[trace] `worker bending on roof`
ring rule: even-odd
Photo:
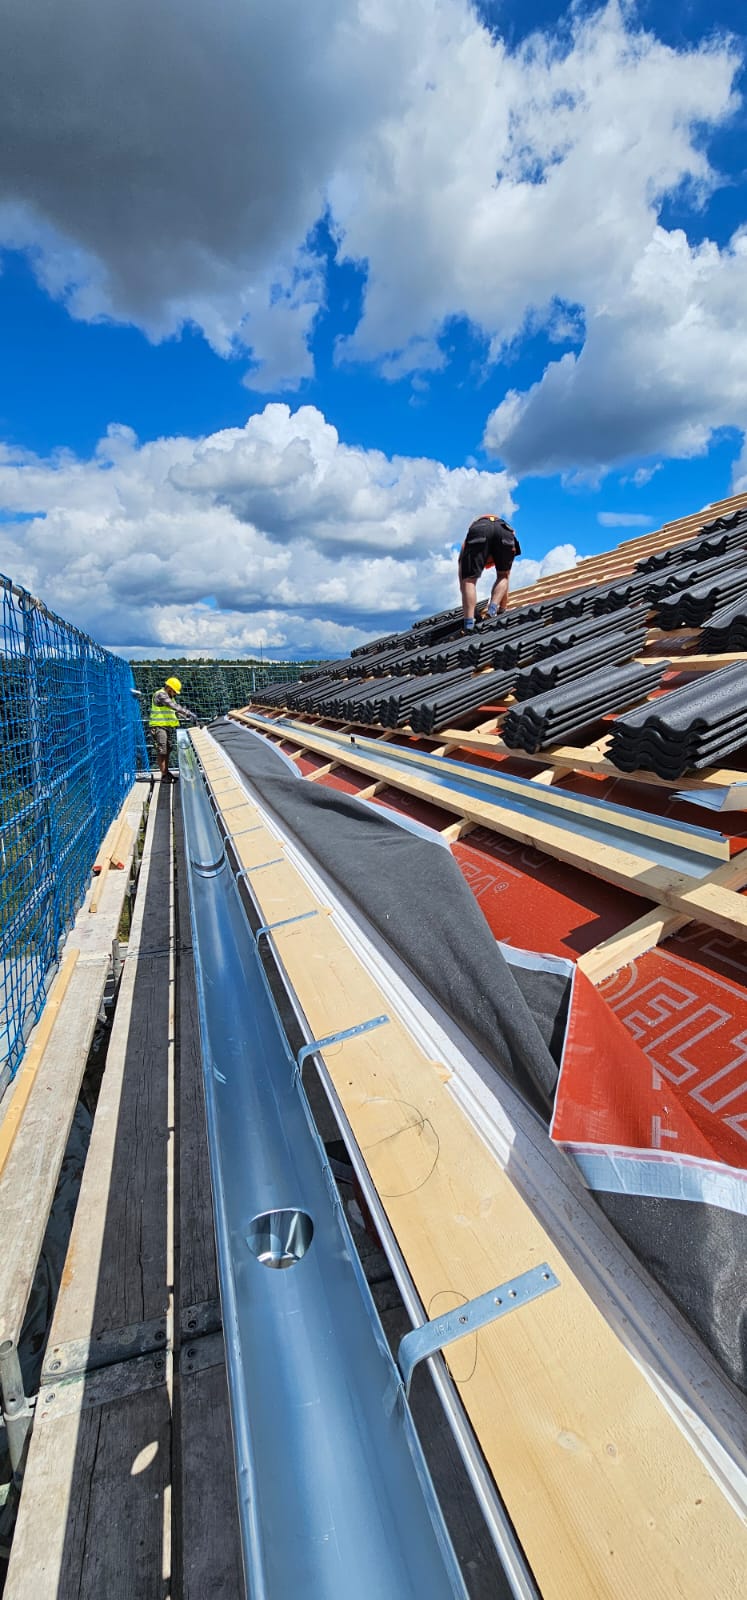
[[[505,520],[495,514],[484,514],[471,523],[460,551],[458,568],[463,612],[463,632],[472,632],[475,626],[476,584],[486,567],[494,567],[496,574],[486,614],[488,618],[493,618],[507,607],[510,571],[515,556],[521,553],[519,542],[513,529]]]
[[[175,677],[169,677],[165,682],[164,686],[153,694],[150,711],[149,724],[153,734],[162,782],[176,782],[178,775],[169,772],[169,747],[172,736],[172,730],[178,726],[180,716],[194,722],[199,720],[195,713],[178,703],[174,696],[181,692],[181,681]]]

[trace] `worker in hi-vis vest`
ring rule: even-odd
[[[182,717],[195,722],[199,720],[195,713],[178,703],[175,697],[181,690],[181,681],[175,677],[169,677],[162,688],[156,691],[152,698],[149,722],[153,735],[162,782],[176,782],[179,776],[169,771],[169,748],[173,730],[179,725],[179,718]]]

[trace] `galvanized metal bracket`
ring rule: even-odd
[[[384,1024],[389,1023],[390,1019],[388,1015],[382,1014],[352,1027],[312,1041],[300,1048],[296,1056],[296,1066],[294,1077],[301,1074],[306,1060],[319,1051],[332,1045],[357,1036],[372,1030]]]
[[[251,867],[243,867],[237,872],[236,877],[237,881],[243,878],[248,878],[250,874],[276,864],[280,864],[286,859],[283,857],[278,857],[262,862]]]
[[[258,947],[261,938],[280,928],[311,918],[315,917],[320,914],[316,908],[305,913],[299,914],[279,920],[270,924],[263,924],[254,932],[255,942]]]
[[[413,1330],[401,1339],[396,1359],[408,1397],[413,1371],[418,1364],[464,1336],[474,1333],[498,1319],[542,1296],[559,1285],[560,1281],[546,1262],[500,1285],[496,1288]]]

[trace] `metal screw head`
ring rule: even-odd
[[[62,1363],[58,1360],[50,1362],[50,1370],[55,1371],[59,1371]]]
[[[466,1315],[460,1315],[459,1320],[460,1324],[465,1324],[468,1320]]]
[[[55,1393],[51,1391],[45,1398],[45,1403],[48,1404],[52,1403],[55,1399]]]
[[[195,1354],[195,1351],[193,1347],[188,1348],[186,1353],[188,1358],[193,1358]]]
[[[155,1334],[155,1341],[160,1343],[164,1341],[166,1336],[164,1330],[157,1330]]]
[[[197,1324],[197,1320],[195,1317],[191,1317],[187,1324],[188,1328],[192,1330],[196,1328]]]

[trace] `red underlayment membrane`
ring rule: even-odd
[[[667,951],[656,950],[597,991],[569,959],[641,914],[646,903],[480,828],[449,850],[429,832],[421,805],[388,792],[389,809],[359,800],[333,772],[310,783],[268,738],[225,720],[210,730],[270,812],[478,1047],[486,1060],[540,1112],[552,1137],[570,1153],[607,1217],[704,1340],[730,1378],[747,1391],[747,1174],[743,1168],[747,1121],[747,990],[722,973],[737,957],[717,935],[685,930]],[[449,819],[439,811],[436,828]]]

